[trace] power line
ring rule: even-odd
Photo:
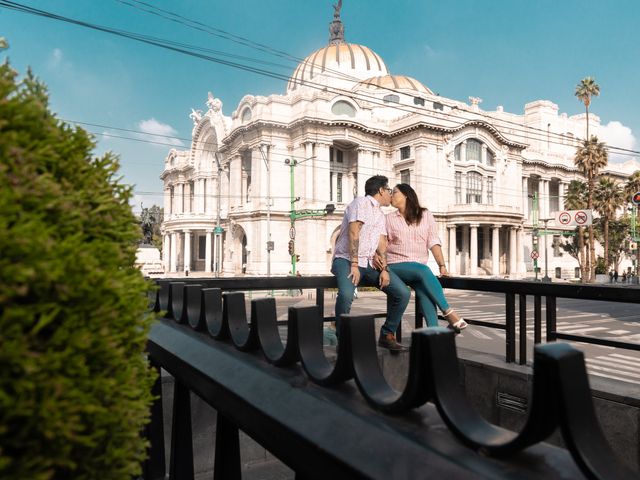
[[[152,45],[217,63],[281,80],[288,80],[288,76],[234,62],[228,61],[184,49],[187,48],[206,50],[199,47],[101,26],[61,16],[6,0],[0,0],[0,5],[10,9],[43,17],[66,22],[120,36]],[[444,112],[433,114],[415,107],[394,105],[381,101],[377,97],[360,93],[356,94],[351,91],[314,83],[305,79],[301,83],[309,87],[347,96],[355,100],[358,99],[370,102],[377,105],[417,114],[431,118],[450,117],[459,124],[448,127],[453,129],[461,127],[467,122],[477,120],[476,118],[461,119],[457,116]],[[502,119],[480,112],[468,112],[474,116],[485,117],[496,123],[509,124],[518,128],[511,127],[507,133],[501,132],[502,135],[512,135],[525,141],[536,140],[563,146],[576,146],[565,144],[565,140],[570,140],[561,134],[552,133],[533,127]],[[640,152],[612,146],[609,147],[631,153],[640,154]],[[562,142],[550,141],[549,135],[562,139]],[[242,57],[230,54],[224,54],[233,58],[247,59],[250,57]],[[399,93],[404,93],[397,90],[386,87],[379,88]],[[537,137],[528,135],[529,131],[536,132]],[[252,42],[238,36],[233,37]],[[520,135],[514,132],[522,132],[526,135]],[[455,106],[460,112],[465,111]],[[358,78],[351,77],[355,82]],[[338,72],[344,77],[343,72]]]

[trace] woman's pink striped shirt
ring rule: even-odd
[[[427,210],[423,214],[422,221],[417,226],[416,224],[408,225],[405,219],[398,211],[390,213],[386,215],[386,225],[388,238],[387,261],[390,264],[404,262],[418,262],[423,264],[427,264],[429,256],[429,250],[435,245],[441,245],[441,241],[437,233],[437,228],[435,220],[431,212]]]

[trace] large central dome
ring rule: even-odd
[[[291,92],[302,86],[322,82],[313,82],[321,73],[328,81],[327,83],[343,87],[346,80],[355,83],[373,77],[383,76],[388,74],[387,68],[382,58],[368,47],[356,44],[346,43],[344,39],[344,27],[340,18],[341,0],[335,7],[334,18],[329,27],[330,36],[328,45],[315,51],[304,59],[296,68],[288,83],[287,92]]]
[[[291,91],[302,85],[312,82],[317,75],[323,74],[330,78],[351,80],[355,82],[388,74],[387,68],[381,57],[368,47],[356,44],[342,43],[338,44],[332,44],[317,50],[308,56],[298,66],[289,80],[287,90]]]

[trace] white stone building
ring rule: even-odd
[[[327,204],[335,204],[334,213],[295,219],[295,253],[300,256],[295,268],[302,274],[328,274],[336,235],[344,209],[356,194],[362,196],[365,180],[376,173],[389,176],[391,186],[402,181],[414,186],[423,204],[435,214],[450,270],[453,274],[518,278],[534,275],[531,261],[534,194],[539,198],[539,218],[547,218],[563,207],[563,196],[570,181],[581,177],[573,163],[575,148],[586,127],[584,115],[567,116],[551,101],[541,100],[524,105],[524,114],[481,110],[479,98],[469,97],[469,104],[436,95],[419,81],[406,76],[390,74],[382,58],[366,46],[345,42],[338,9],[330,25],[330,43],[309,55],[293,72],[284,95],[244,96],[231,116],[224,116],[221,102],[209,94],[206,113],[192,110],[193,129],[191,150],[168,152],[163,173],[165,204],[163,263],[168,276],[190,271],[224,275],[285,275],[293,271],[289,251],[292,174],[296,211],[321,212]],[[559,237],[551,235],[541,238],[539,265],[544,273],[544,251],[546,243],[550,277],[574,278],[578,263],[559,248]],[[590,114],[590,132],[598,133],[599,117]],[[621,171],[610,175],[623,179]]]

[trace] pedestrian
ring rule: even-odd
[[[614,283],[617,283],[618,281],[618,277],[619,277],[617,269],[616,271],[615,269],[613,277],[614,279]]]
[[[613,279],[614,275],[612,270],[610,270],[609,275],[610,283],[613,283]]]
[[[377,287],[388,296],[388,308],[386,320],[381,328],[378,345],[396,353],[407,349],[396,340],[395,335],[410,298],[409,290],[396,274],[386,268],[379,271],[374,268],[372,262],[376,253],[386,261],[387,253],[387,240],[384,214],[380,207],[390,205],[391,189],[385,176],[377,175],[368,179],[365,184],[365,197],[357,197],[346,207],[344,216],[336,242],[331,271],[335,275],[338,286],[338,293],[335,306],[335,319],[339,323],[341,315],[350,313],[356,287],[360,285]]]
[[[421,206],[416,193],[410,185],[402,183],[395,186],[392,192],[391,206],[397,207],[397,211],[387,214],[386,223],[388,239],[387,260],[390,271],[398,275],[402,281],[413,288],[418,299],[428,327],[438,326],[436,305],[441,310],[451,329],[458,333],[467,327],[467,322],[457,314],[447,301],[442,286],[427,264],[430,250],[439,266],[439,275],[449,276],[444,259],[434,217],[431,212]]]
[[[622,283],[627,283],[627,274],[624,270],[623,272],[622,277]]]

